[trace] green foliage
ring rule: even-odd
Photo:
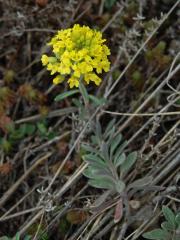
[[[79,93],[79,90],[71,90],[60,94],[55,97],[55,101],[60,101],[64,99],[77,93]]]
[[[112,8],[112,7],[116,2],[118,0],[105,0],[105,7],[108,9]]]
[[[48,130],[47,122],[44,120],[41,121],[35,124],[26,123],[22,124],[18,127],[11,128],[11,129],[6,137],[4,137],[0,138],[0,147],[5,153],[9,153],[13,148],[13,146],[17,144],[18,142],[26,137],[31,136],[33,136],[33,134],[37,134],[42,139],[46,139],[50,140],[54,138],[56,135],[56,133],[54,131],[50,130]]]
[[[169,207],[165,206],[163,206],[162,211],[166,221],[161,224],[161,228],[152,230],[153,231],[148,232],[143,234],[143,237],[147,239],[160,240],[179,240],[180,238],[180,214],[179,212],[176,216],[174,213]]]
[[[125,188],[125,184],[123,180],[124,175],[129,171],[136,161],[137,155],[136,151],[131,153],[126,156],[124,150],[127,144],[127,142],[123,140],[122,134],[115,134],[115,129],[114,125],[115,121],[114,120],[109,123],[103,134],[101,126],[99,122],[96,123],[96,126],[94,131],[94,135],[91,136],[91,142],[89,145],[85,144],[82,144],[83,158],[88,164],[88,168],[84,171],[84,175],[89,179],[89,185],[97,188],[108,189],[113,190],[119,193],[123,192]]]
[[[5,236],[0,237],[0,240],[20,240],[20,236],[18,232],[13,238],[12,238]],[[26,235],[23,239],[24,240],[31,240],[31,236],[30,235]]]

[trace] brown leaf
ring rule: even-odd
[[[120,200],[118,201],[115,209],[114,218],[114,222],[117,223],[122,219],[123,215],[123,204],[122,199],[118,199]]]
[[[71,161],[67,161],[64,166],[61,172],[61,174],[70,174],[74,168],[74,163]],[[60,165],[60,162],[56,162],[58,163],[53,164],[50,168],[53,174],[55,174],[58,169]]]
[[[88,213],[86,211],[82,210],[71,210],[67,213],[66,218],[71,224],[79,224],[83,222],[87,219],[88,215]]]
[[[9,132],[9,130],[11,130],[14,126],[13,121],[8,116],[4,115],[3,115],[1,116],[0,117],[0,130],[1,128],[4,132],[5,133]]]
[[[0,174],[3,175],[7,175],[11,172],[13,168],[12,169],[12,164],[8,162],[7,163],[1,164],[0,167]]]
[[[40,6],[40,7],[44,7],[48,4],[48,0],[36,0],[36,4]]]

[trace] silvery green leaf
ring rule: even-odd
[[[30,235],[26,235],[24,238],[24,240],[31,240],[31,236]]]
[[[117,181],[116,182],[115,187],[117,192],[120,193],[124,191],[125,187],[125,183],[123,181],[119,180]]]
[[[143,188],[151,183],[153,179],[151,178],[153,177],[149,176],[147,177],[146,177],[136,180],[128,185],[128,189],[133,188]]]
[[[106,99],[104,98],[97,98],[97,97],[93,95],[89,95],[90,100],[92,100],[92,102],[93,102],[95,106],[99,106],[103,105],[106,101]]]
[[[117,169],[121,164],[124,164],[122,163],[126,160],[126,156],[125,153],[121,153],[120,155],[115,158],[114,159],[114,164]]]
[[[108,177],[103,177],[94,179],[90,179],[88,182],[90,186],[92,186],[96,188],[107,189],[112,189],[112,191],[115,187],[115,185],[113,181],[107,176]]]
[[[73,95],[80,92],[78,91],[80,90],[72,90],[68,91],[64,93],[57,95],[54,100],[57,101],[63,100],[63,99]]]
[[[102,129],[99,121],[96,121],[96,136],[99,138],[97,139],[102,139]]]
[[[99,140],[97,136],[93,135],[92,134],[91,139],[92,143],[96,145],[99,144]]]
[[[167,222],[163,222],[161,225],[162,229],[167,230],[173,231],[174,230],[174,226],[168,222],[166,221]]]
[[[109,160],[108,146],[108,144],[104,142],[103,143],[102,141],[101,148],[102,155],[104,159],[108,164]]]
[[[99,157],[97,155],[93,154],[87,154],[83,156],[83,158],[86,162],[91,163],[93,164],[94,162],[99,163],[106,166],[105,162]]]
[[[165,206],[163,206],[162,209],[163,214],[166,220],[175,228],[176,226],[175,216],[173,212],[169,207]]]
[[[160,240],[165,240],[169,239],[169,235],[167,231],[160,229],[157,229],[153,230],[149,232],[143,234],[143,237],[147,239]]]
[[[114,127],[115,123],[115,119],[112,119],[108,124],[105,131],[104,136],[104,138],[107,138],[112,130],[112,128],[116,129]]]
[[[99,151],[96,149],[86,144],[81,144],[81,147],[83,150],[92,154],[92,153],[97,154],[98,154]]]
[[[85,103],[89,103],[89,96],[87,91],[84,85],[80,79],[79,84],[79,89],[82,95],[85,102]]]
[[[103,138],[104,136],[104,140],[109,141],[111,141],[115,133],[116,128],[114,127],[116,126],[112,126],[112,127],[106,136],[106,134],[104,134]]]
[[[175,218],[176,223],[179,228],[180,226],[180,213],[178,213]]]
[[[73,98],[72,101],[75,105],[76,106],[81,109],[82,107],[83,109],[83,105],[79,99]]]
[[[114,159],[119,158],[119,157],[122,153],[122,152],[127,145],[127,141],[124,141],[118,148],[115,153],[114,155]]]
[[[88,178],[94,178],[94,175],[95,177],[97,173],[97,169],[91,168],[92,167],[88,167],[83,171],[83,175]]]
[[[110,151],[111,157],[112,155],[120,143],[121,139],[122,141],[122,136],[123,135],[119,134],[115,137],[114,138],[112,141],[110,148]]]
[[[134,164],[137,158],[137,152],[133,152],[131,153],[127,156],[126,161],[125,160],[121,166],[121,175],[123,175],[129,171]]]

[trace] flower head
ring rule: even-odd
[[[48,44],[52,47],[52,49],[54,56],[50,57],[44,54],[41,59],[44,66],[47,66],[47,70],[51,71],[51,75],[57,74],[53,81],[54,84],[58,84],[64,81],[65,77],[68,76],[68,81],[70,88],[76,87],[80,86],[79,85],[80,76],[88,85],[92,80],[96,85],[100,85],[101,79],[97,74],[101,74],[104,69],[105,72],[109,71],[110,63],[107,57],[110,53],[109,48],[103,43],[107,40],[102,39],[102,33],[96,30],[91,29],[87,26],[80,26],[79,24],[75,24],[72,28],[61,30],[54,36]]]

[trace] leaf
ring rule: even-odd
[[[115,185],[116,190],[118,193],[122,193],[124,191],[125,187],[125,183],[123,181],[119,180],[118,180]]]
[[[112,179],[110,176],[111,172],[110,174],[109,170],[104,168],[105,169],[102,169],[96,166],[87,166],[89,167],[85,169],[83,173],[84,176],[88,178],[95,179],[96,179],[98,175],[98,178],[103,177],[108,177]]]
[[[96,132],[95,132],[98,139],[102,139],[102,129],[99,121],[96,121]]]
[[[121,174],[123,175],[129,171],[130,169],[134,164],[137,158],[137,152],[133,152],[131,153],[127,156],[126,161],[123,162],[121,166]]]
[[[79,224],[83,222],[87,219],[88,215],[88,213],[86,211],[82,210],[71,210],[67,213],[66,218],[68,221],[69,222],[72,224]]]
[[[108,176],[107,177],[103,177],[95,179],[92,179],[88,181],[89,185],[96,188],[105,189],[109,189],[113,190],[115,188],[114,183]]]
[[[20,240],[20,237],[19,232],[18,234],[17,232],[15,237],[13,237],[13,240]]]
[[[173,231],[174,230],[174,226],[168,222],[166,221],[167,222],[163,222],[161,225],[161,226],[163,229],[169,231],[167,230]]]
[[[99,144],[99,140],[97,136],[93,135],[92,134],[91,139],[92,143],[96,145]]]
[[[75,105],[76,106],[81,109],[82,107],[83,109],[83,104],[81,103],[79,99],[77,99],[73,98],[72,101]]]
[[[87,154],[83,156],[83,159],[87,162],[91,164],[92,162],[92,164],[94,163],[98,163],[101,164],[99,165],[103,167],[107,167],[107,166],[103,160],[99,157],[93,154]]]
[[[35,132],[36,128],[36,126],[32,124],[25,124],[26,129],[25,130],[25,131],[27,135],[31,135]]]
[[[11,239],[6,236],[2,236],[1,238],[0,236],[0,240],[9,240]]]
[[[30,235],[26,235],[24,238],[24,240],[31,240],[31,236]]]
[[[94,106],[100,106],[104,104],[105,102],[106,104],[106,99],[104,98],[100,98],[100,99],[95,96],[91,95],[89,95],[89,99],[93,101],[92,102],[96,105]]]
[[[89,102],[89,96],[87,91],[83,83],[81,82],[83,81],[79,81],[79,88],[84,100],[85,104],[88,104]]]
[[[115,131],[115,126],[114,128],[115,123],[115,119],[114,119],[110,121],[107,126],[104,134],[104,139],[106,139],[109,135],[111,133],[112,129]]]
[[[160,240],[166,240],[168,236],[168,232],[161,229],[156,229],[154,230],[153,230],[149,232],[143,234],[143,237],[147,239]]]
[[[115,4],[116,0],[105,0],[105,7],[108,9],[113,8],[111,7]]]
[[[11,173],[13,169],[13,165],[9,162],[5,162],[7,163],[0,164],[0,175],[7,175]]]
[[[178,228],[180,225],[180,213],[178,213],[175,218],[175,220]]]
[[[119,158],[119,157],[122,153],[122,152],[127,145],[127,141],[124,141],[118,148],[116,151],[115,155],[114,156],[114,161],[117,161],[115,159]]]
[[[114,223],[117,223],[122,219],[123,215],[123,204],[122,199],[118,199],[120,200],[117,202],[117,204],[115,208],[114,219]]]
[[[112,141],[110,148],[110,151],[111,157],[112,155],[116,149],[117,147],[120,143],[122,139],[122,135],[120,134],[118,134]]]
[[[102,142],[101,147],[102,156],[105,161],[105,162],[109,163],[109,157],[108,148],[108,144],[104,142]]]
[[[80,92],[78,91],[80,90],[71,90],[69,91],[68,91],[64,93],[57,95],[54,100],[57,102],[58,101],[64,100],[63,99],[73,95]]]
[[[93,154],[98,154],[98,150],[90,146],[85,144],[81,144],[81,149],[92,154],[95,153]]]
[[[133,188],[143,188],[151,183],[153,179],[152,178],[151,176],[147,176],[149,177],[145,177],[137,180],[129,184],[128,189]]]
[[[163,214],[165,218],[168,222],[168,223],[174,227],[175,230],[176,226],[175,216],[173,212],[169,207],[165,206],[163,206],[162,209]]]
[[[46,135],[48,130],[47,129],[44,123],[40,122],[38,122],[37,125],[38,131],[39,129],[40,134],[45,135]]]
[[[124,164],[122,163],[126,160],[126,156],[125,153],[122,153],[122,155],[121,153],[119,157],[118,155],[115,159],[114,157],[114,164],[117,169],[121,164]]]

